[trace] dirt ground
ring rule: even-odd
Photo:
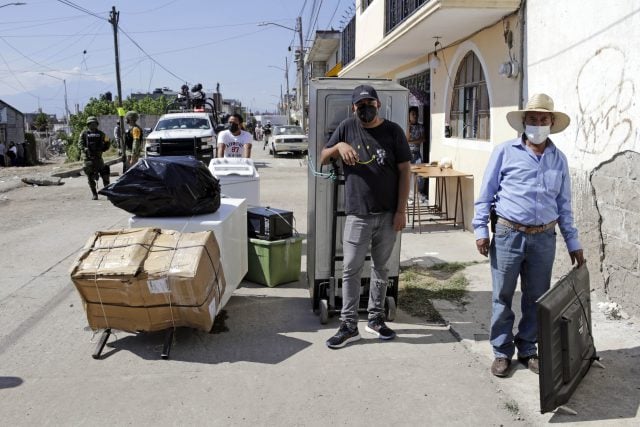
[[[65,169],[79,166],[80,162],[69,163],[65,163],[65,156],[59,156],[44,161],[39,165],[35,166],[15,167],[0,167],[0,181],[12,179],[16,176],[20,178],[35,175],[49,175],[57,171]]]

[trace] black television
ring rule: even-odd
[[[597,359],[591,328],[591,310],[589,273],[585,263],[563,277],[543,295],[537,300],[539,368],[540,407],[542,413],[549,412],[566,403],[590,368],[593,361]]]

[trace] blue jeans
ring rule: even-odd
[[[496,224],[496,230],[490,246],[490,257],[493,288],[490,340],[495,357],[504,357],[511,359],[517,346],[518,357],[526,357],[536,354],[537,328],[536,300],[549,289],[556,246],[556,234],[553,228],[539,234],[528,234],[513,230],[501,224]],[[522,315],[516,336],[513,335],[514,313],[512,309],[512,300],[515,292],[518,276],[521,278],[521,307]]]
[[[370,287],[368,305],[368,320],[384,316],[384,300],[386,293],[388,278],[387,262],[393,250],[397,234],[393,227],[393,213],[384,213],[373,215],[347,215],[343,235],[343,260],[342,303],[341,320],[346,323],[352,328],[357,326],[358,318],[357,310],[359,305],[362,271],[370,242],[371,244],[371,266]]]

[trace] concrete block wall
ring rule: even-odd
[[[595,168],[591,175],[591,181],[594,191],[597,211],[602,219],[599,227],[601,239],[600,252],[604,290],[611,299],[620,302],[627,311],[640,316],[640,181],[640,154],[634,151],[625,151],[616,155],[610,160]]]

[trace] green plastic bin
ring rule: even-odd
[[[287,239],[272,241],[250,238],[248,245],[248,271],[245,277],[246,280],[271,287],[298,280],[301,269],[301,249],[302,237],[293,237]]]

